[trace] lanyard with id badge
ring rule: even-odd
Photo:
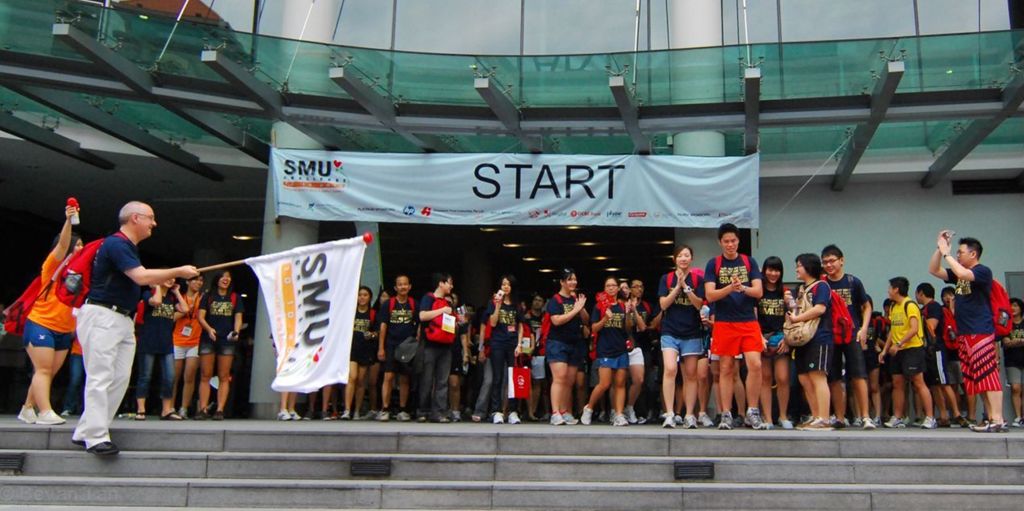
[[[187,294],[184,296],[186,303],[189,307],[188,322],[182,326],[180,333],[181,337],[190,338],[194,331],[193,327],[197,314],[198,307],[195,306],[201,302],[202,294],[197,292],[196,298],[193,302],[189,302]]]

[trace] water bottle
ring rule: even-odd
[[[785,300],[787,310],[792,312],[796,312],[797,306],[796,300],[791,296],[793,295],[788,295]]]
[[[710,312],[710,307],[706,305],[703,305],[700,310],[700,314],[701,318],[705,320],[709,318]]]
[[[72,207],[78,210],[79,206],[78,201],[73,197],[69,197],[66,202],[67,207]],[[71,225],[79,225],[80,221],[79,214],[75,213],[70,219]]]

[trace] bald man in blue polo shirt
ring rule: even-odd
[[[157,225],[153,209],[145,203],[133,201],[124,205],[118,215],[120,228],[118,232],[106,238],[94,257],[90,291],[77,316],[77,333],[82,349],[86,374],[84,411],[72,436],[73,443],[86,447],[87,452],[101,456],[118,454],[119,449],[110,439],[109,428],[127,389],[135,352],[134,323],[133,318],[141,292],[140,286],[156,285],[173,278],[192,278],[199,274],[195,266],[187,265],[169,269],[146,269],[139,260],[137,244],[152,235],[153,228]]]

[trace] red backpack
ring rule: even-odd
[[[445,332],[442,327],[443,319],[443,315],[439,315],[429,322],[424,329],[424,334],[427,340],[433,342],[441,344],[453,344],[455,337],[455,332]],[[444,298],[438,298],[431,292],[426,295],[434,300],[430,310],[435,310],[450,306],[450,302]]]
[[[67,264],[71,256],[67,256],[59,265],[44,288],[40,275],[36,277],[15,301],[3,311],[4,317],[4,328],[7,333],[21,337],[24,333],[25,323],[33,308],[36,301],[47,294],[63,269]]]
[[[547,310],[546,306],[542,317],[539,342],[540,346],[545,346],[549,335],[552,324],[551,319],[551,315]],[[564,303],[560,294],[556,293],[552,299],[556,301],[560,306]]]
[[[942,307],[943,319],[943,331],[940,336],[945,346],[949,350],[957,350],[958,348],[957,338],[958,334],[956,321],[953,312],[947,307]]]
[[[691,279],[694,283],[692,287],[695,289],[702,284],[703,276],[701,271],[692,268],[688,276],[692,276]],[[675,285],[676,271],[672,271],[665,275],[667,288],[670,292]],[[720,262],[716,262],[716,274],[718,269],[720,269]],[[749,266],[749,261],[746,262]]]
[[[86,244],[83,249],[72,255],[60,273],[57,279],[56,294],[59,301],[73,308],[80,308],[90,291],[91,279],[95,257],[98,251],[107,238],[105,237]],[[129,238],[119,231],[112,234],[127,240]]]
[[[714,260],[714,277],[717,281],[719,273],[723,263],[723,255],[718,255]],[[751,263],[749,257],[745,254],[740,253],[739,256],[749,274],[751,271]]]
[[[850,344],[853,340],[853,329],[854,323],[852,317],[849,312],[845,299],[841,296],[829,286],[830,300],[830,306],[834,344],[839,345],[843,345]],[[828,286],[823,274],[821,282]]]
[[[999,281],[993,279],[989,296],[989,303],[992,311],[996,337],[1005,337],[1010,335],[1013,326],[1012,321],[1011,308],[1008,294],[1005,289]]]

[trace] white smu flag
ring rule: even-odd
[[[328,385],[347,381],[355,310],[360,274],[366,243],[362,236],[348,239],[300,247],[287,251],[250,258],[245,261],[256,273],[268,312],[277,355],[276,375],[271,387],[276,391],[309,393]]]

